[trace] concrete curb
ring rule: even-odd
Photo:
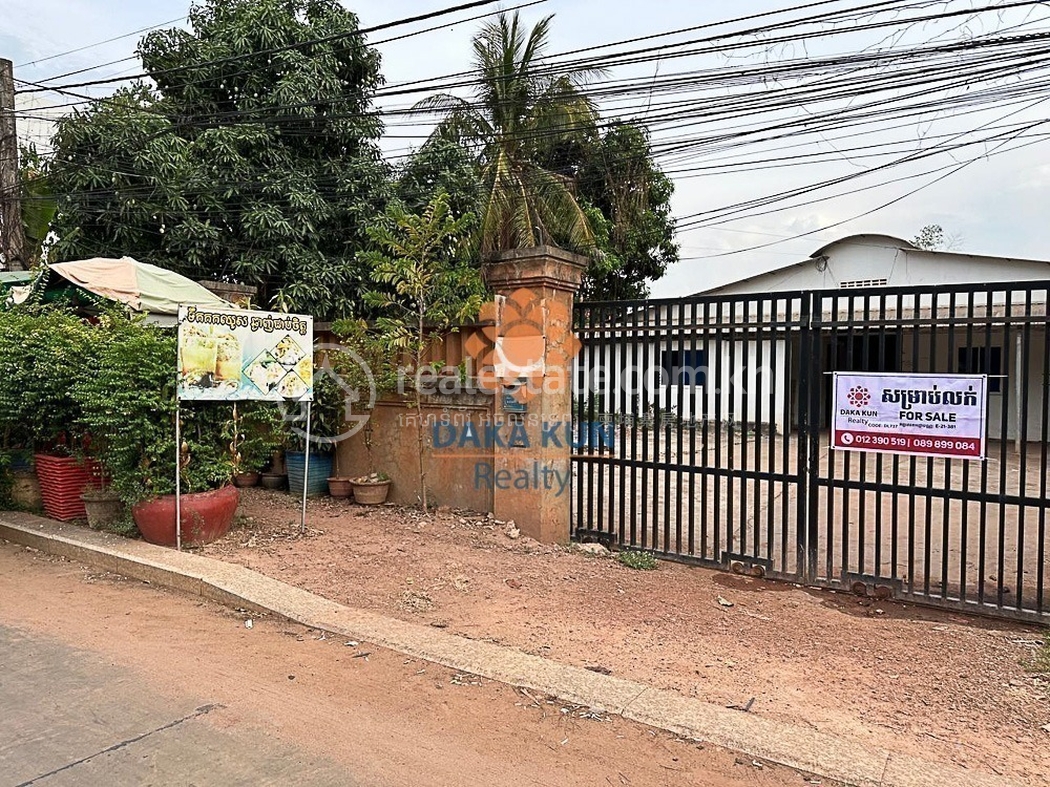
[[[924,787],[949,784],[955,787],[1012,787],[1016,783],[1003,778],[921,759],[711,704],[628,680],[561,664],[505,647],[472,640],[435,629],[342,605],[237,565],[106,534],[26,514],[0,511],[0,538],[136,579],[197,595],[223,604],[268,611],[310,627],[368,642],[463,672],[549,694],[572,703],[612,712],[638,722],[857,787]]]

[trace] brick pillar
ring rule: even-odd
[[[495,314],[496,336],[496,396],[495,417],[507,444],[494,447],[494,513],[498,519],[514,520],[525,535],[546,543],[565,543],[569,541],[571,508],[570,456],[572,397],[572,362],[580,346],[572,332],[573,303],[588,262],[586,258],[554,247],[543,246],[501,252],[487,259],[483,267],[484,279],[496,294]],[[515,379],[526,384],[514,386]]]

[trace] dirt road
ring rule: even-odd
[[[132,784],[147,761],[155,784],[195,784],[534,785],[702,785],[724,787],[805,785],[804,775],[614,718],[592,717],[584,710],[362,644],[337,640],[283,621],[261,618],[110,575],[93,573],[83,566],[0,542],[0,638],[8,679],[0,683],[0,783],[49,785],[86,783]],[[166,731],[172,748],[144,749],[145,741],[133,741],[120,749],[123,758],[89,755],[133,737],[127,723],[138,712],[147,728],[152,716],[178,713],[188,708],[187,720]],[[108,704],[127,709],[116,715],[96,712]],[[222,751],[214,771],[201,765]]]
[[[754,697],[751,713],[913,755],[1010,777],[1022,783],[1043,786],[1050,771],[1050,676],[1030,673],[1024,667],[1044,638],[1039,629],[796,586],[663,562],[656,571],[631,571],[613,560],[506,536],[506,528],[480,515],[445,510],[424,518],[414,509],[360,507],[326,498],[310,501],[310,535],[299,538],[297,502],[287,494],[245,489],[243,510],[250,516],[224,539],[203,549],[204,554],[235,562],[345,604],[440,627],[461,636],[490,641],[575,666],[609,669],[613,674],[723,706],[744,704]]]

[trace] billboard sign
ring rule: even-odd
[[[867,452],[882,452],[948,458],[984,459],[986,454],[987,375],[835,372],[833,376],[832,421],[831,445],[833,449]]]
[[[180,306],[178,319],[178,398],[182,400],[211,401],[263,400],[268,401],[313,401],[313,325],[311,316],[232,309],[201,309],[191,306]]]

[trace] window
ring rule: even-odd
[[[1002,347],[996,346],[992,347],[962,347],[958,349],[958,372],[964,374],[989,374],[988,385],[988,391],[994,393],[1000,393],[1003,380],[1001,376],[1002,372]]]
[[[675,349],[677,350],[663,350],[661,358],[661,365],[663,372],[663,382],[667,385],[694,385],[701,388],[705,384],[707,367],[706,360],[706,351],[701,349],[693,350]]]

